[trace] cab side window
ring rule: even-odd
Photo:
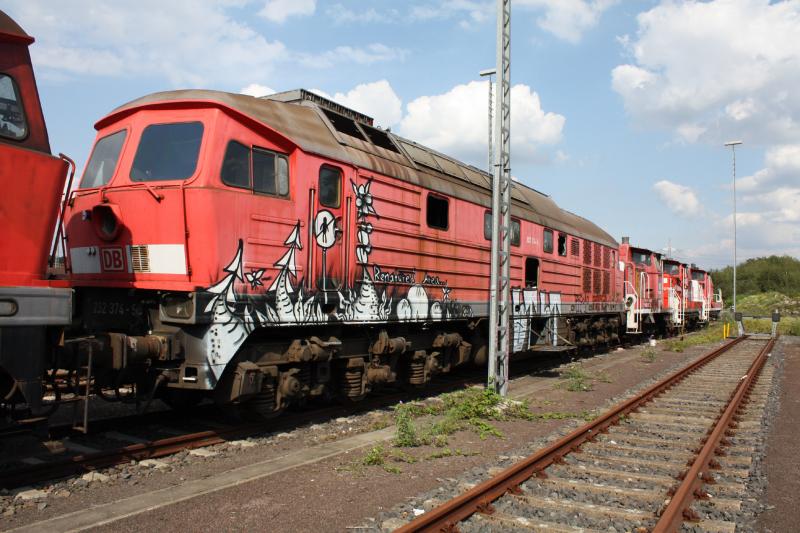
[[[553,253],[553,231],[549,229],[545,229],[543,233],[543,251],[546,253]]]
[[[17,141],[23,140],[28,135],[28,127],[22,103],[17,86],[13,79],[9,76],[5,74],[0,74],[0,136]]]
[[[322,206],[333,208],[339,208],[341,204],[341,185],[342,173],[340,169],[328,166],[321,166],[319,176],[319,201]]]
[[[222,182],[230,186],[253,190],[255,192],[284,197],[289,195],[289,183],[288,160],[285,155],[256,147],[251,148],[236,141],[230,141],[226,149],[221,171]]]
[[[223,183],[235,187],[250,188],[250,149],[242,144],[235,141],[229,141],[225,154],[221,172],[221,176]]]

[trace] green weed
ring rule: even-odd
[[[591,377],[583,368],[583,367],[577,364],[569,364],[565,370],[561,372],[561,377],[564,381],[567,390],[574,392],[583,392],[592,390]]]
[[[649,346],[645,347],[641,354],[641,357],[644,362],[651,363],[655,362],[657,355],[657,351],[653,347]]]

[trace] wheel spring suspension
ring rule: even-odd
[[[348,367],[344,373],[342,384],[342,391],[343,395],[349,398],[356,398],[362,395],[362,388],[364,368],[362,367]]]

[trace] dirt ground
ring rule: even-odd
[[[800,428],[800,337],[784,337],[784,366],[778,410],[767,438],[767,449],[765,461],[765,470],[767,477],[767,488],[762,500],[764,511],[758,516],[757,527],[758,531],[777,533],[791,532],[800,530],[800,475],[800,455],[797,451],[798,426]]]
[[[548,414],[572,413],[587,416],[589,410],[605,407],[607,402],[657,375],[704,353],[709,347],[694,347],[682,353],[658,352],[653,362],[642,355],[642,347],[593,358],[582,363],[591,383],[590,391],[569,391],[556,373],[544,376],[519,378],[512,383],[511,391],[534,388],[538,391],[530,399],[532,411],[546,416],[533,421],[519,420],[495,423],[504,438],[488,437],[482,440],[475,432],[462,431],[449,438],[447,448],[461,451],[457,456],[430,458],[439,448],[424,446],[402,450],[417,459],[414,463],[391,463],[398,469],[392,473],[379,466],[362,465],[368,447],[242,485],[209,494],[154,511],[142,513],[92,530],[112,532],[154,530],[206,531],[210,530],[331,531],[343,531],[370,524],[370,518],[415,495],[439,486],[445,480],[473,467],[496,461],[499,456],[576,421],[572,420],[547,419]]]

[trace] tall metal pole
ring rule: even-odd
[[[733,184],[733,234],[734,238],[733,247],[733,302],[732,309],[735,314],[736,310],[736,292],[737,270],[737,225],[736,194],[736,170],[735,147],[742,144],[742,141],[731,141],[724,144],[725,147],[730,146],[732,150],[732,162]]]
[[[479,74],[482,77],[488,77],[488,162],[487,171],[491,173],[492,171],[494,162],[493,157],[493,130],[494,126],[493,121],[493,83],[492,76],[496,74],[496,69],[492,68],[480,71]]]
[[[510,215],[511,197],[510,158],[510,0],[497,0],[497,42],[496,51],[497,89],[495,97],[495,107],[497,114],[494,123],[494,167],[492,187],[492,222],[490,300],[488,385],[504,396],[508,394],[508,364],[510,348]]]

